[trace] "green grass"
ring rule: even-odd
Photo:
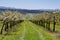
[[[32,28],[28,22],[25,22],[26,31],[25,36],[25,40],[40,40],[38,33]]]
[[[20,27],[21,26],[23,25],[19,24],[15,26],[17,27],[15,28],[19,27],[18,29],[16,32],[12,32],[8,35],[2,35],[4,34],[0,35],[0,39],[3,40],[20,40],[20,38],[23,32],[23,27]]]
[[[33,24],[32,27],[34,25],[35,28],[40,31],[45,39],[46,40],[57,40],[55,36],[54,38],[54,35],[40,26],[38,26],[34,24],[30,22],[32,24]]]
[[[40,26],[37,25],[32,23],[33,22],[27,21],[25,21],[21,23],[16,25],[15,26],[17,30],[14,32],[10,32],[10,34],[8,35],[2,35],[4,34],[0,35],[0,40],[57,40],[55,36],[51,33],[45,29]],[[0,25],[1,27],[1,23]]]

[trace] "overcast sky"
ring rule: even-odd
[[[60,9],[60,0],[0,0],[0,6],[11,7],[19,8],[24,9]]]

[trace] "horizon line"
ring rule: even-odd
[[[12,8],[19,9],[23,9],[32,10],[36,10],[47,9],[51,9],[56,10],[56,9],[60,10],[60,8],[38,8],[40,9],[36,8],[22,8],[14,7],[4,6],[0,6],[1,7]]]

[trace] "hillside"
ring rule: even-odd
[[[27,13],[36,14],[37,13],[48,12],[60,11],[59,9],[40,9],[36,10],[32,9],[31,10],[27,9],[19,9],[12,7],[14,8],[10,7],[6,7],[0,6],[0,12],[3,11],[8,10],[12,11],[16,11],[26,14]]]

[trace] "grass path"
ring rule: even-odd
[[[45,40],[45,39],[41,32],[35,28],[35,27],[30,24],[30,22],[27,22],[31,25],[28,26],[30,26],[37,32],[40,39],[41,40]]]
[[[43,38],[41,39],[48,40],[59,40],[57,39],[56,38],[53,34],[41,27],[36,25],[31,22],[28,22],[33,26],[31,27],[36,28],[34,29],[38,31],[42,34],[39,36],[44,35],[42,36]]]
[[[25,22],[27,32],[26,32],[25,36],[25,40],[40,40],[40,39],[37,32],[32,28],[28,22]]]
[[[38,34],[40,39],[42,40],[46,40],[45,39],[41,32],[38,30],[33,26],[30,26],[36,31],[37,31]]]
[[[5,35],[7,36],[3,35],[0,35],[0,40],[58,40],[52,35],[54,34],[52,34],[43,28],[37,25],[32,23],[33,22],[27,21],[25,21],[21,23],[16,26],[17,30],[16,32],[12,32],[11,35]]]
[[[24,23],[24,32],[22,34],[21,40],[24,40],[26,31],[26,27]]]

